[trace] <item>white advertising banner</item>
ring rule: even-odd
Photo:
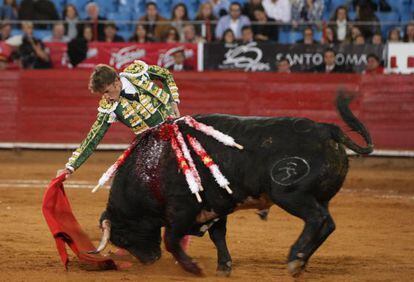
[[[414,73],[414,43],[388,43],[387,62],[387,73],[396,73],[409,74]]]

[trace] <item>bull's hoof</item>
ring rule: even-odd
[[[187,262],[181,262],[180,264],[183,268],[186,271],[198,276],[203,276],[204,274],[202,268],[198,266],[198,264],[194,261],[191,261]]]
[[[228,262],[224,264],[218,265],[216,273],[217,276],[222,277],[229,277],[231,275],[232,267],[232,263],[233,262],[229,261]]]
[[[297,259],[288,263],[288,270],[290,274],[294,277],[298,277],[304,270],[306,265],[306,262],[302,260],[298,259]]]

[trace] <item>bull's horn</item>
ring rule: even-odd
[[[104,250],[107,246],[110,238],[111,226],[111,222],[107,219],[106,219],[102,221],[102,230],[103,232],[101,240],[96,250],[88,252],[88,253],[93,254],[97,254]]]

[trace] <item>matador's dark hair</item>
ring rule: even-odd
[[[95,68],[90,77],[88,88],[93,93],[99,92],[102,93],[106,87],[114,82],[118,77],[118,75],[115,69],[108,65],[104,64],[98,64]]]

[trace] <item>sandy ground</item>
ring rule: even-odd
[[[0,281],[99,281],[103,280],[172,281],[293,281],[286,269],[285,261],[290,246],[296,239],[302,229],[302,222],[276,207],[272,208],[268,222],[260,221],[253,211],[240,211],[230,216],[228,226],[228,241],[234,264],[232,276],[228,278],[215,277],[216,251],[208,236],[192,239],[189,253],[203,266],[206,277],[196,278],[186,273],[177,266],[169,253],[164,251],[161,260],[150,266],[142,266],[138,262],[126,271],[90,272],[80,269],[74,257],[68,272],[62,267],[51,235],[41,213],[41,201],[46,184],[66,161],[70,152],[18,151],[0,151]],[[331,201],[331,209],[337,228],[335,232],[310,260],[307,271],[299,280],[304,281],[414,281],[414,159],[356,158],[352,158],[350,171],[343,190]],[[73,189],[77,187],[88,187],[93,185],[100,175],[114,160],[120,152],[98,152],[66,184],[68,194],[78,220],[93,240],[98,241],[100,234],[97,224],[98,218],[105,205],[108,191],[102,190],[96,194],[91,194],[89,189]]]

